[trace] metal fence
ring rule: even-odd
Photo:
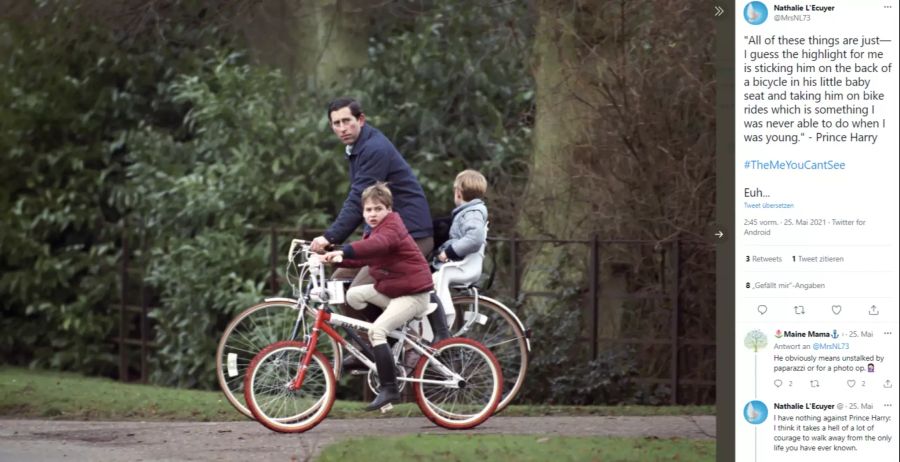
[[[491,238],[496,265],[509,265],[508,271],[498,271],[498,277],[506,280],[495,290],[522,307],[532,298],[558,298],[558,292],[529,291],[523,287],[523,258],[535,252],[539,246],[572,246],[578,249],[572,258],[572,265],[584,265],[585,275],[579,298],[583,302],[584,338],[590,348],[590,359],[597,359],[604,350],[623,346],[635,348],[642,367],[641,374],[634,382],[648,386],[662,385],[668,387],[670,404],[711,403],[715,400],[715,298],[714,248],[710,243],[692,241],[604,240],[595,235],[588,239],[537,239],[514,236]],[[614,312],[634,320],[629,329],[624,321],[615,329],[600,324],[616,316]],[[653,261],[642,269],[642,259]]]

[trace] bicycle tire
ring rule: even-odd
[[[257,421],[271,430],[284,433],[298,433],[308,431],[320,423],[329,413],[334,403],[336,395],[336,382],[331,365],[320,352],[314,351],[305,374],[305,378],[302,386],[294,391],[288,386],[293,380],[307,349],[305,343],[296,341],[281,341],[268,346],[258,353],[251,362],[245,375],[244,398],[252,415]]]
[[[216,358],[217,378],[221,389],[229,403],[248,418],[253,418],[251,412],[246,405],[243,395],[244,375],[254,356],[264,348],[279,341],[294,340],[289,338],[298,314],[296,301],[289,299],[278,299],[263,302],[246,309],[234,318],[225,329],[217,347]],[[328,336],[328,342],[318,342],[324,355],[332,359],[333,371],[336,378],[340,377],[340,367],[342,359],[342,349]],[[308,323],[313,321],[308,317]]]
[[[474,297],[470,295],[460,295],[452,299],[456,315],[450,330],[454,337],[471,338],[481,343],[493,353],[501,367],[504,379],[503,395],[495,413],[501,412],[513,401],[523,385],[527,373],[530,350],[530,343],[522,324],[512,311],[500,302],[484,296],[478,295],[478,318],[471,324],[468,332],[461,332],[464,322],[474,315]]]
[[[463,378],[463,382],[456,388],[434,383],[413,382],[413,388],[417,403],[420,409],[427,418],[441,427],[457,430],[475,428],[494,414],[502,396],[503,381],[501,368],[493,354],[480,343],[468,338],[449,338],[434,344],[434,360]],[[445,381],[447,377],[434,362],[426,356],[422,356],[417,365],[414,376],[417,380]]]

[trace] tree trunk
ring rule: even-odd
[[[537,3],[539,17],[534,42],[536,110],[530,178],[517,227],[521,236],[588,240],[594,233],[601,239],[643,239],[650,244],[601,244],[598,282],[602,297],[598,336],[664,334],[672,327],[665,313],[674,305],[668,284],[678,283],[679,295],[685,302],[685,313],[680,329],[698,334],[708,331],[713,305],[700,301],[714,279],[708,272],[712,252],[695,245],[681,259],[691,264],[682,268],[679,281],[669,281],[666,268],[675,264],[665,252],[673,239],[701,239],[714,209],[714,69],[711,63],[710,19],[694,12],[699,0],[687,2],[671,0],[606,2],[602,6],[579,0],[544,0]],[[589,285],[585,276],[589,254],[584,244],[534,246],[528,253],[521,286],[523,292],[586,295]],[[531,296],[525,309],[539,311],[548,309],[542,298]],[[626,300],[621,294],[641,295],[642,300]],[[571,304],[588,301],[578,297]]]
[[[601,165],[590,133],[600,129],[592,112],[598,97],[596,88],[584,77],[601,71],[606,64],[594,48],[585,54],[583,38],[579,33],[579,15],[584,14],[572,1],[539,1],[538,10],[539,16],[534,47],[536,62],[534,70],[536,109],[532,169],[520,216],[519,231],[523,236],[559,239],[588,239],[593,232],[592,221],[595,191],[589,191],[579,179]],[[521,286],[525,292],[555,293],[574,288],[586,290],[585,277],[588,260],[588,247],[582,244],[557,245],[553,244],[539,244],[529,252]],[[539,299],[533,298],[528,304],[529,309],[546,310]]]
[[[270,0],[257,4],[241,26],[256,61],[281,68],[299,87],[315,91],[326,90],[343,79],[346,72],[366,66],[368,52],[369,18],[372,11],[367,2],[360,0],[305,0],[300,2],[288,0]]]

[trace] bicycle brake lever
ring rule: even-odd
[[[298,246],[302,246],[305,242],[305,241],[298,239],[292,239],[290,248],[288,253],[288,257],[291,258],[293,257]]]

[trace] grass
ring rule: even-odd
[[[40,371],[10,367],[0,367],[0,416],[18,418],[38,418],[68,420],[145,420],[168,421],[237,421],[246,419],[225,400],[221,392],[189,390],[134,384],[123,384],[110,379],[86,377],[71,373]],[[513,405],[503,412],[503,416],[588,415],[633,416],[676,415],[715,415],[714,406],[583,406]],[[394,407],[394,411],[387,416],[363,411],[363,403],[350,401],[337,401],[328,418],[394,417],[420,416],[421,413],[415,403],[405,403]]]
[[[630,405],[610,406],[593,405],[587,406],[559,405],[516,405],[512,404],[502,412],[503,416],[581,416],[656,416],[679,415],[716,415],[716,410],[714,405],[666,406]]]
[[[369,460],[373,454],[377,454],[379,460],[402,461],[465,461],[476,460],[480,462],[501,461],[515,461],[519,462],[551,460],[555,462],[601,460],[605,462],[624,461],[715,461],[715,440],[703,441],[684,439],[589,437],[555,437],[496,435],[413,435],[400,437],[369,437],[352,439],[326,447],[316,460],[322,462],[356,460]]]
[[[75,420],[164,420],[207,421],[236,420],[241,417],[219,393],[142,385],[124,384],[105,378],[90,378],[71,373],[36,371],[18,368],[2,367],[0,371],[0,415],[8,417],[60,419]]]

